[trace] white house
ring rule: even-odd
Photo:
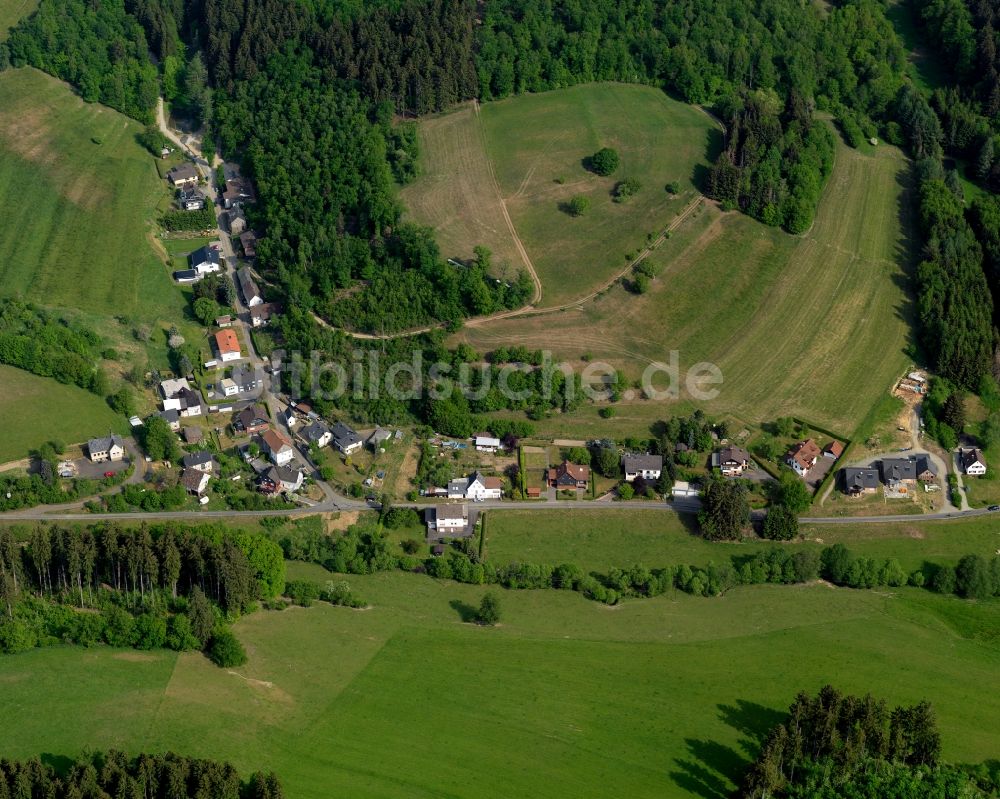
[[[471,534],[468,511],[466,505],[451,505],[449,506],[438,506],[426,509],[427,539],[436,540],[451,538],[465,537]]]
[[[184,469],[181,476],[180,482],[189,493],[196,496],[201,496],[207,488],[210,478],[208,473],[200,470],[192,469]]]
[[[282,434],[276,430],[268,429],[262,434],[261,438],[265,448],[272,462],[279,466],[285,466],[294,458],[294,450],[289,440]]]
[[[500,448],[501,444],[499,439],[484,433],[479,433],[474,436],[475,446],[476,451],[494,453]]]
[[[236,272],[237,282],[246,305],[249,308],[262,304],[264,300],[252,276],[248,267],[242,267]]]
[[[221,268],[221,261],[219,251],[216,246],[205,246],[189,254],[189,268],[202,275],[212,272],[218,272]]]
[[[107,437],[91,439],[87,446],[89,458],[93,463],[109,462],[119,462],[123,460],[125,454],[124,441],[120,436],[113,434]]]
[[[453,480],[448,484],[447,495],[449,499],[464,499],[473,501],[498,500],[502,498],[503,486],[503,480],[499,477],[484,477],[479,471],[469,477]]]
[[[233,379],[229,378],[223,378],[219,383],[219,387],[223,395],[227,397],[237,395],[239,392],[239,387]]]
[[[743,471],[749,468],[750,462],[750,455],[745,449],[734,446],[728,446],[714,453],[712,457],[712,466],[719,469],[724,476],[735,477],[742,475]]]
[[[215,337],[216,348],[222,361],[227,362],[240,359],[241,355],[239,340],[235,333],[232,329],[224,329],[216,332]]]
[[[185,470],[191,469],[207,473],[211,473],[214,468],[214,458],[211,452],[206,450],[202,450],[188,454],[183,457],[182,464]]]
[[[980,476],[985,475],[988,467],[982,452],[978,448],[962,449],[960,455],[961,463],[965,474],[971,476]]]
[[[333,438],[333,434],[327,425],[320,421],[315,421],[301,430],[299,434],[304,440],[310,444],[314,444],[320,448],[327,446]]]
[[[813,466],[815,466],[821,453],[820,449],[813,439],[809,439],[799,442],[787,453],[785,461],[798,475],[805,476]]]
[[[342,453],[348,456],[359,450],[363,447],[363,441],[357,432],[341,422],[337,422],[331,430],[333,445]]]
[[[659,479],[662,471],[663,459],[661,455],[624,455],[623,464],[626,482],[631,482],[640,477],[647,481],[655,481]]]
[[[164,399],[175,397],[182,390],[191,389],[187,379],[181,378],[179,379],[170,379],[161,381],[160,386],[161,393]]]

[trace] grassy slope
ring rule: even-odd
[[[713,544],[692,533],[692,520],[661,511],[637,509],[633,511],[596,510],[567,513],[556,510],[490,511],[485,556],[492,562],[574,563],[585,569],[601,571],[641,563],[649,567],[680,564],[702,565],[777,545],[770,542]],[[881,558],[896,557],[907,570],[916,569],[924,560],[956,562],[964,554],[976,553],[990,558],[1000,547],[1000,528],[994,519],[972,519],[930,524],[823,525],[803,523],[802,530],[808,541],[781,545],[794,549],[806,547],[817,549],[840,542],[857,554]]]
[[[836,164],[811,231],[794,238],[735,213],[723,214],[711,205],[687,223],[652,256],[662,270],[649,293],[638,298],[617,287],[581,310],[531,318],[505,320],[465,330],[458,335],[481,351],[516,343],[553,350],[554,356],[582,366],[583,354],[607,361],[635,379],[650,361],[665,361],[677,349],[682,372],[700,360],[718,364],[724,377],[717,399],[699,405],[707,411],[753,422],[793,413],[850,435],[908,361],[904,351],[910,335],[910,306],[902,264],[909,263],[909,226],[908,163],[894,147],[880,147],[869,155],[838,145]],[[600,420],[592,404],[537,425],[543,434],[582,436],[646,431],[651,422],[679,410],[659,402],[622,403],[614,421]]]
[[[742,589],[714,601],[670,596],[607,609],[568,592],[503,593],[504,626],[489,631],[460,624],[460,614],[478,602],[483,590],[398,573],[352,578],[352,584],[375,605],[362,613],[326,606],[249,616],[235,627],[251,653],[248,666],[234,671],[218,670],[198,655],[116,653],[105,650],[55,649],[0,659],[0,681],[18,723],[0,728],[0,750],[7,756],[78,753],[86,748],[169,749],[232,759],[241,769],[274,768],[283,777],[290,799],[344,795],[363,797],[605,796],[611,784],[616,794],[640,797],[719,796],[732,787],[757,739],[799,689],[814,690],[829,680],[851,691],[873,691],[900,703],[931,696],[940,715],[947,758],[971,762],[993,755],[1000,746],[1000,698],[967,686],[987,684],[1000,666],[998,640],[969,640],[960,633],[974,625],[997,634],[999,605],[973,606],[913,590],[891,595],[812,587]],[[291,574],[326,579],[319,568],[294,566]],[[59,715],[34,712],[54,700],[59,701]]]
[[[105,434],[110,429],[121,430],[124,421],[111,411],[103,399],[74,386],[63,385],[51,379],[39,377],[18,369],[0,365],[0,416],[4,421],[4,434],[0,440],[0,464],[26,457],[29,450],[49,440],[59,439],[68,444]]]
[[[38,3],[38,0],[0,0],[0,41],[6,39],[10,29],[14,27],[21,19],[33,12]]]
[[[594,84],[485,104],[478,120],[471,106],[421,122],[421,178],[402,192],[402,200],[415,220],[435,227],[445,257],[469,257],[475,244],[484,244],[494,251],[497,263],[508,262],[516,269],[521,265],[502,217],[488,163],[492,160],[499,187],[519,235],[543,283],[541,306],[558,304],[586,294],[624,267],[624,254],[643,245],[649,232],[662,230],[694,194],[693,176],[697,165],[705,163],[712,127],[709,117],[648,87],[612,84]],[[612,177],[601,178],[585,170],[581,160],[603,146],[614,146],[621,154],[622,166]],[[630,202],[619,205],[610,200],[616,182],[627,177],[639,177],[644,187]],[[592,204],[587,216],[573,220],[559,206],[578,193],[590,197]],[[681,183],[682,193],[672,200],[663,187],[674,179]]]
[[[151,215],[166,189],[158,179],[153,161],[135,141],[140,125],[113,111],[97,104],[85,104],[62,83],[33,69],[20,69],[0,74],[0,203],[6,210],[5,224],[0,229],[0,291],[49,306],[75,309],[96,318],[122,314],[153,322],[183,319],[183,301],[147,237]]]

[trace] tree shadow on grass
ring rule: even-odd
[[[740,700],[734,705],[719,704],[720,720],[740,734],[738,749],[717,742],[692,739],[686,739],[687,756],[675,760],[676,769],[669,775],[680,787],[705,799],[725,799],[733,794],[734,787],[741,784],[748,769],[759,753],[760,747],[771,728],[785,719],[785,713],[751,702]]]
[[[42,753],[39,758],[41,763],[52,768],[60,776],[66,776],[75,764],[76,761],[72,758],[65,755],[59,755],[51,753]]]
[[[458,613],[463,623],[471,623],[475,622],[478,614],[478,609],[461,600],[456,599],[449,602],[450,607]]]

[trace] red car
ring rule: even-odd
[[[110,478],[115,476],[115,472],[111,471],[107,471],[103,474],[105,478]]]

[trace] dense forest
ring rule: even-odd
[[[23,540],[9,528],[0,531],[0,652],[15,652],[64,640],[89,645],[99,643],[140,648],[206,649],[213,657],[213,648],[237,646],[223,622],[253,608],[256,602],[280,595],[284,587],[284,562],[280,548],[261,534],[193,526],[176,526],[125,528],[114,523],[84,527],[38,526]]]
[[[171,753],[160,755],[141,754],[133,757],[115,750],[90,754],[61,766],[58,771],[51,765],[38,760],[0,760],[0,796],[17,798],[42,797],[50,799],[103,799],[113,797],[140,797],[153,799],[283,799],[284,792],[274,773],[257,772],[245,781],[231,764],[182,756]]]
[[[861,697],[843,694],[828,684],[814,697],[800,692],[788,710],[788,718],[770,731],[755,763],[751,766],[739,795],[744,799],[780,799],[784,797],[931,797],[938,799],[975,799],[994,795],[999,787],[986,768],[973,769],[940,763],[941,738],[933,708],[925,701],[912,706],[890,707],[886,702],[869,695]]]

